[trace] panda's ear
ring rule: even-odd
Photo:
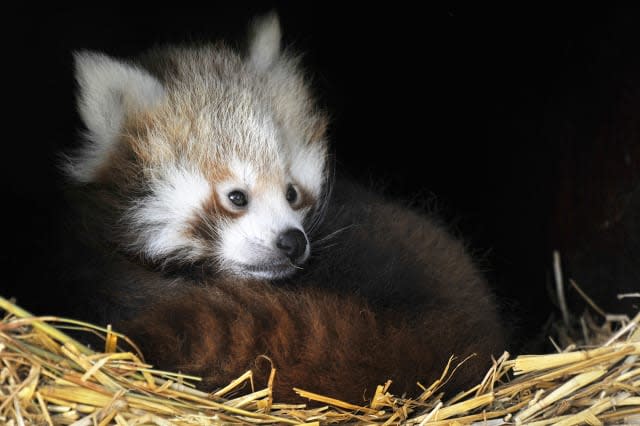
[[[78,108],[80,116],[88,131],[87,138],[75,157],[71,159],[68,169],[70,175],[77,180],[84,182],[90,182],[95,172],[105,160],[119,137],[125,117],[129,114],[151,108],[164,98],[165,92],[161,83],[154,77],[143,69],[96,52],[81,51],[74,53],[75,67],[75,76],[78,83]]]
[[[250,27],[249,34],[249,61],[260,71],[266,70],[279,58],[281,47],[281,30],[278,16],[276,12],[272,12],[254,19]]]

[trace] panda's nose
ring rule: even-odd
[[[285,231],[278,236],[276,241],[276,245],[294,264],[306,251],[308,243],[306,236],[301,230],[292,228]]]

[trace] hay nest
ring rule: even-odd
[[[370,405],[358,406],[297,389],[303,402],[307,398],[323,405],[317,408],[279,403],[272,399],[271,387],[254,390],[250,371],[215,393],[204,393],[195,388],[198,378],[175,373],[159,371],[144,363],[141,354],[120,350],[118,342],[127,341],[126,337],[107,329],[76,321],[54,317],[35,317],[7,300],[0,297],[0,310],[5,312],[0,325],[0,423],[8,425],[208,425],[224,423],[243,424],[388,424],[427,425],[466,424],[499,425],[503,424],[558,425],[640,423],[640,314],[634,318],[606,317],[603,324],[597,324],[587,316],[580,319],[580,331],[588,345],[577,347],[572,344],[557,353],[545,355],[522,355],[512,360],[506,352],[497,359],[475,387],[448,399],[438,390],[455,371],[456,362],[452,359],[444,369],[441,379],[428,386],[419,385],[423,392],[415,398],[393,396],[388,391],[391,382],[379,385]],[[105,339],[104,352],[95,351],[79,343],[64,332],[68,329],[82,330],[100,335]],[[251,385],[252,393],[234,397],[234,390]],[[277,379],[277,372],[273,369],[270,382]],[[570,340],[570,332],[558,333]]]

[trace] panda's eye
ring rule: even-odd
[[[230,192],[229,191],[228,197],[229,199],[235,206],[240,207],[245,207],[248,203],[248,198],[246,193],[240,190],[235,190]]]
[[[298,193],[294,186],[290,183],[287,188],[286,195],[286,199],[291,205],[295,204],[298,199]]]

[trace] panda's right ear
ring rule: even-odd
[[[77,181],[86,183],[92,181],[100,167],[108,157],[121,133],[125,117],[129,114],[151,108],[164,98],[165,91],[160,81],[143,69],[100,53],[86,51],[74,52],[75,74],[78,85],[78,108],[80,116],[88,131],[87,139],[77,153],[70,157],[66,168],[69,175]]]
[[[277,12],[273,11],[265,15],[255,18],[251,24],[249,31],[249,60],[256,69],[260,71],[266,71],[279,58],[281,51],[281,31],[279,19]]]

